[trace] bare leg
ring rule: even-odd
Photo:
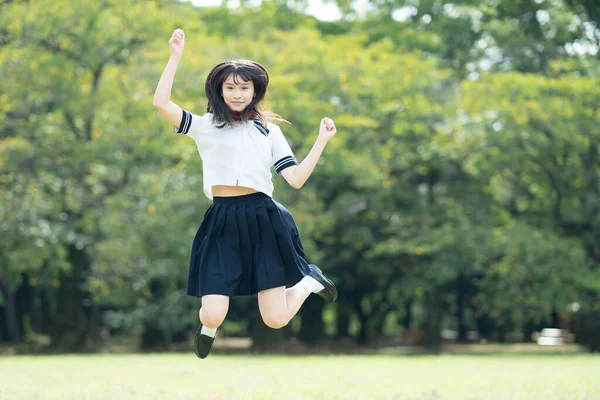
[[[199,312],[199,318],[203,326],[213,329],[218,328],[224,320],[227,314],[230,300],[228,296],[220,295],[206,295],[202,297],[202,306]]]
[[[288,289],[283,286],[275,288],[264,290],[258,293],[258,298],[260,313],[266,325],[274,329],[278,329],[286,326],[289,322],[296,314],[310,293],[304,285],[299,283]]]
[[[229,297],[222,295],[206,295],[202,297],[202,306],[199,311],[199,318],[202,325],[196,332],[194,340],[195,351],[197,356],[202,359],[207,357],[211,349],[216,336],[217,329],[222,323],[227,315],[229,304]]]

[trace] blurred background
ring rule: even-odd
[[[168,40],[174,28],[186,30],[186,47],[173,87],[173,101],[198,114],[205,113],[204,79],[213,66],[224,59],[245,58],[262,62],[272,77],[266,105],[292,123],[281,126],[298,158],[304,158],[314,142],[321,117],[332,116],[338,128],[313,176],[299,192],[274,175],[276,199],[290,209],[296,219],[310,262],[318,264],[337,284],[341,295],[336,303],[328,304],[312,295],[289,326],[275,332],[261,322],[254,298],[234,298],[218,342],[247,351],[352,351],[376,348],[415,348],[436,353],[451,345],[500,346],[504,343],[565,344],[600,352],[600,3],[595,0],[317,0],[207,1],[62,0],[0,1],[0,346],[5,353],[50,352],[191,350],[191,340],[198,323],[199,300],[185,296],[190,245],[209,202],[202,193],[202,165],[193,140],[176,134],[152,106],[153,92],[170,53]]]

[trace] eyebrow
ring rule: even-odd
[[[244,86],[245,85],[250,85],[250,81],[247,81],[243,82],[239,84],[237,84],[233,82],[224,82],[225,85],[229,85],[233,86],[238,85]]]

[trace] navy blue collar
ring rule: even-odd
[[[262,123],[259,119],[254,118],[252,121],[257,129],[265,136],[267,137],[269,135],[269,131]]]

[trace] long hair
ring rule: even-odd
[[[213,122],[220,127],[227,125],[232,125],[235,121],[232,110],[226,104],[222,96],[222,88],[224,82],[232,73],[236,84],[241,78],[244,82],[252,81],[254,85],[254,97],[250,104],[239,115],[242,121],[247,122],[251,115],[264,123],[276,121],[289,122],[273,112],[262,110],[260,104],[265,96],[269,81],[269,76],[267,70],[260,64],[256,62],[248,60],[232,60],[217,64],[209,73],[205,82],[205,91],[208,101],[207,108],[207,112],[213,114]]]

